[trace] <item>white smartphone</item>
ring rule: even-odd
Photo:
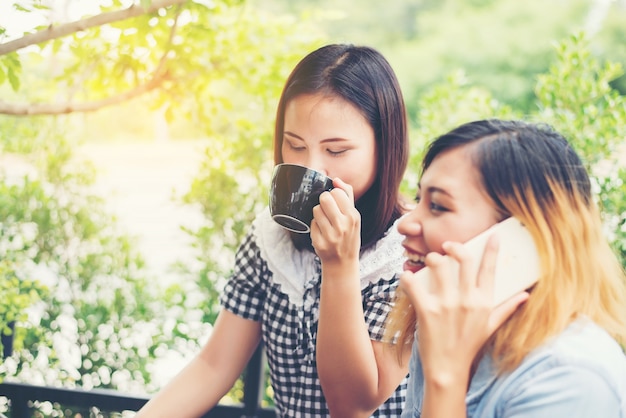
[[[487,240],[491,234],[497,233],[499,237],[499,248],[496,261],[494,297],[493,306],[498,305],[512,296],[532,286],[539,279],[541,272],[539,255],[531,235],[523,224],[515,218],[510,217],[467,241],[464,245],[478,262],[475,267],[477,273]],[[429,283],[431,276],[430,268],[426,267],[415,274],[418,280],[424,280]],[[444,256],[451,264],[451,270],[456,278],[458,274],[458,262],[448,256]]]

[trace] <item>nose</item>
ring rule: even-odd
[[[420,236],[422,233],[422,226],[419,214],[419,204],[408,213],[404,215],[401,219],[398,224],[398,232],[403,235],[410,237],[411,236]]]
[[[309,153],[309,154],[306,160],[305,165],[309,168],[313,169],[327,176],[328,176],[328,171],[326,165],[321,157],[313,154],[314,153]]]

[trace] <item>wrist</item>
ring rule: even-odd
[[[461,389],[464,393],[468,387],[469,381],[469,371],[457,371],[441,370],[428,372],[424,371],[425,384],[429,386],[433,390],[440,392],[444,392],[457,389]]]
[[[322,277],[326,276],[329,277],[358,277],[359,273],[359,265],[358,258],[354,259],[340,258],[335,259],[327,260],[321,262],[321,267]]]

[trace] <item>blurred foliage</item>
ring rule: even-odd
[[[4,347],[4,343],[0,340],[0,352],[12,352],[13,348],[23,346],[24,333],[15,333],[15,322],[23,323],[28,321],[27,309],[42,298],[47,297],[47,289],[37,281],[22,277],[22,266],[32,263],[27,257],[28,251],[22,237],[28,236],[28,232],[18,230],[22,225],[11,225],[3,222],[0,226],[0,243],[2,254],[0,254],[0,298],[3,302],[0,306],[0,335],[7,337],[6,341],[11,346]],[[4,379],[0,373],[0,382]]]
[[[550,61],[554,40],[561,39],[582,25],[591,2],[584,0],[561,1],[557,0],[528,0],[520,8],[516,0],[497,0],[465,2],[450,0],[429,7],[417,16],[418,35],[414,38],[390,47],[390,56],[397,61],[401,59],[409,64],[400,66],[399,75],[403,80],[407,98],[411,105],[412,115],[420,111],[415,105],[431,84],[441,82],[450,69],[462,69],[472,83],[488,87],[491,93],[498,101],[513,106],[524,113],[533,107],[533,89],[536,75],[545,71]]]
[[[624,68],[621,64],[609,61],[602,63],[590,53],[589,42],[583,34],[570,36],[556,47],[557,58],[547,73],[540,76],[536,87],[539,109],[536,115],[536,119],[550,123],[567,136],[576,149],[581,153],[594,177],[600,204],[604,211],[608,233],[626,269],[626,97],[612,87],[611,82],[624,76]]]
[[[415,196],[421,162],[425,149],[425,145],[437,136],[463,123],[473,120],[492,117],[513,118],[516,114],[511,107],[498,102],[487,88],[470,84],[464,72],[459,70],[450,73],[442,83],[433,85],[431,89],[422,95],[419,102],[418,127],[411,132],[411,150],[409,164],[401,189],[404,194]]]
[[[430,139],[461,123],[485,117],[522,118],[549,122],[571,139],[591,168],[611,239],[626,265],[624,164],[618,161],[626,123],[622,68],[617,63],[626,59],[623,1],[613,2],[600,31],[589,36],[568,36],[577,27],[583,27],[594,2],[582,0],[516,2],[512,0],[406,0],[380,4],[371,0],[336,2],[329,0],[273,0],[259,4],[239,0],[197,1],[64,37],[15,54],[0,55],[0,92],[3,100],[39,102],[90,101],[114,96],[152,79],[156,72],[163,79],[159,88],[123,104],[88,114],[30,118],[0,117],[0,149],[2,156],[19,155],[27,164],[27,174],[0,173],[0,329],[15,320],[15,353],[0,366],[0,377],[52,385],[106,387],[139,392],[159,389],[151,381],[154,365],[172,349],[184,356],[193,355],[207,336],[218,311],[218,296],[232,267],[235,250],[254,214],[265,204],[272,164],[271,148],[275,107],[283,82],[297,61],[306,53],[330,39],[377,46],[391,60],[403,86],[411,116],[412,155],[402,191],[413,195],[423,147]],[[82,140],[103,141],[119,138],[153,138],[157,133],[170,139],[202,137],[211,139],[200,168],[182,201],[199,209],[205,217],[201,227],[184,229],[193,239],[194,264],[177,264],[178,281],[164,289],[156,277],[147,277],[136,243],[125,233],[90,188],[97,173],[71,152]],[[25,16],[46,12],[45,2],[21,0]],[[166,119],[168,132],[156,132],[150,118]],[[243,387],[238,381],[227,401],[241,400]],[[129,5],[127,1],[114,0],[102,11],[117,10]],[[266,404],[271,403],[272,393],[269,385],[264,393]]]
[[[451,71],[463,71],[469,83],[488,87],[491,94],[500,102],[514,107],[521,113],[532,112],[535,107],[534,86],[538,75],[548,71],[555,42],[581,30],[588,34],[592,54],[603,59],[626,64],[626,1],[568,0],[434,0],[398,0],[385,2],[383,7],[375,0],[262,0],[263,7],[272,7],[276,10],[324,16],[320,23],[332,40],[372,45],[381,50],[390,60],[399,77],[413,122],[417,121],[422,95],[428,94],[433,84],[443,83]],[[622,93],[626,93],[626,76],[612,82]]]
[[[3,173],[0,177],[0,219],[4,220],[1,237],[9,256],[3,254],[2,284],[14,283],[15,287],[9,285],[15,296],[7,301],[20,303],[10,306],[10,312],[18,309],[13,355],[2,364],[1,375],[33,383],[77,385],[87,388],[98,387],[131,388],[134,381],[136,390],[150,381],[147,365],[158,348],[171,346],[170,338],[153,322],[156,317],[164,322],[169,305],[161,299],[141,272],[143,262],[129,239],[115,229],[115,219],[105,212],[102,198],[89,193],[88,187],[93,179],[93,170],[71,159],[71,146],[57,130],[42,120],[36,127],[20,127],[29,135],[21,138],[27,143],[30,138],[33,147],[23,160],[29,171],[23,174]]]
[[[626,100],[610,83],[624,74],[623,67],[618,63],[602,62],[591,54],[589,39],[580,33],[565,38],[554,47],[555,57],[546,72],[538,76],[535,86],[535,107],[524,112],[499,102],[484,88],[468,83],[461,73],[453,72],[444,82],[433,87],[428,93],[423,95],[419,103],[418,126],[412,133],[412,154],[403,190],[414,195],[424,146],[438,135],[462,123],[476,119],[494,117],[517,118],[548,123],[564,134],[583,158],[592,176],[599,203],[603,210],[607,233],[621,259],[622,264],[626,268],[626,168]]]
[[[31,307],[21,311],[15,332],[23,336],[15,346],[14,354],[0,368],[1,375],[16,380],[53,385],[114,388],[132,392],[155,391],[150,375],[155,360],[174,350],[189,357],[209,332],[216,313],[217,277],[225,277],[229,268],[228,258],[245,225],[267,192],[263,188],[271,169],[270,148],[274,102],[291,68],[304,53],[321,44],[321,34],[310,24],[291,17],[269,15],[244,6],[241,1],[191,2],[178,6],[52,41],[20,54],[18,68],[29,68],[22,73],[14,70],[21,84],[4,83],[3,99],[23,102],[90,101],[117,95],[149,79],[166,50],[168,59],[163,70],[166,79],[160,88],[117,109],[105,109],[92,115],[20,118],[0,117],[0,148],[4,157],[19,154],[33,172],[18,178],[0,176],[1,193],[0,219],[11,219],[15,225],[34,225],[34,242],[30,252],[22,252],[33,264],[33,286],[43,289],[35,296],[24,278],[17,289],[8,273],[19,266],[10,262],[2,278],[10,289],[28,297]],[[147,277],[136,243],[119,229],[116,219],[105,211],[104,201],[89,190],[96,174],[88,164],[74,158],[72,151],[90,132],[106,140],[107,133],[120,133],[126,120],[137,124],[137,110],[141,115],[162,114],[171,126],[183,126],[190,136],[211,136],[213,145],[206,152],[206,162],[184,201],[199,206],[208,219],[205,227],[190,233],[197,237],[197,254],[202,263],[199,272],[186,265],[179,265],[181,280],[163,290],[155,277]],[[241,381],[232,390],[232,399],[241,400]],[[115,1],[102,11],[120,9],[124,3]],[[177,18],[176,36],[168,37]],[[89,126],[92,120],[100,121],[100,129]]]

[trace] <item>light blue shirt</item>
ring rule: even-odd
[[[468,418],[611,418],[626,418],[626,356],[617,342],[600,327],[588,320],[579,320],[571,325],[561,334],[528,355],[515,370],[497,377],[491,357],[485,356],[481,361],[471,381],[466,398]],[[417,344],[414,344],[410,365],[410,376],[405,407],[401,418],[420,418],[423,395],[423,374],[421,362],[417,353]]]

